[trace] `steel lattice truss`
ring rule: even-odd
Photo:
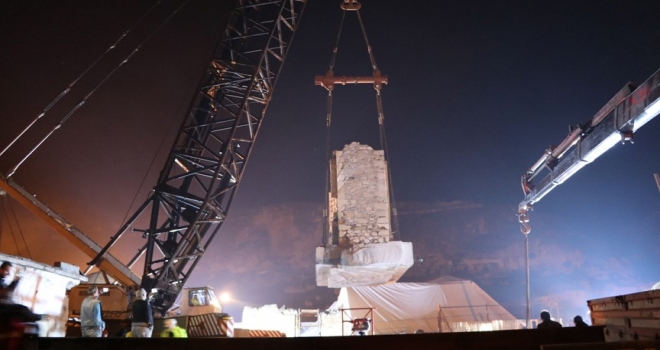
[[[144,266],[141,286],[146,289],[155,288],[159,290],[155,306],[163,310],[169,308],[175,300],[184,284],[224,222],[260,128],[278,76],[305,5],[305,0],[263,1],[240,0],[209,63],[158,181],[151,195],[111,240],[92,263],[96,265],[103,260],[103,255],[130,227],[134,231],[143,232],[147,242],[127,265],[131,266],[144,257]],[[141,222],[147,222],[145,228],[136,227]],[[150,220],[138,219],[150,215]]]

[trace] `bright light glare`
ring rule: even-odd
[[[660,112],[660,101],[656,101],[647,107],[634,121],[633,128],[633,132],[635,132],[649,121],[657,116]]]
[[[189,172],[189,170],[179,159],[175,159],[175,163],[181,167],[185,172]]]
[[[231,301],[231,296],[228,292],[224,292],[220,294],[219,297],[218,297],[221,303],[225,303]]]

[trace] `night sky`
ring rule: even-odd
[[[657,27],[658,1],[365,1],[361,13],[379,69],[390,78],[382,93],[390,163],[403,240],[412,242],[416,257],[424,260],[405,274],[403,281],[427,281],[445,274],[472,279],[515,315],[524,319],[525,287],[523,238],[515,214],[523,196],[519,178],[550,146],[560,143],[568,133],[568,125],[587,122],[628,81],[640,84],[660,68],[660,32]],[[309,0],[228,220],[187,284],[232,291],[236,300],[226,309],[239,320],[242,305],[286,304],[291,307],[326,308],[332,301],[335,292],[314,286],[314,248],[321,243],[321,209],[325,198],[326,144],[326,90],[313,85],[314,76],[326,73],[341,16],[338,0]],[[223,6],[211,0],[192,0],[94,93],[79,111],[20,167],[13,178],[103,246],[153,187],[222,25],[216,19]],[[660,121],[653,120],[635,134],[635,144],[618,145],[540,201],[532,212],[530,237],[532,317],[545,308],[567,321],[577,314],[586,315],[586,300],[648,289],[659,280],[657,248],[660,244],[660,196],[652,175],[660,170]],[[3,2],[0,6],[0,150],[4,147],[149,8],[156,1],[24,1]],[[168,15],[182,1],[166,1],[139,25],[19,142],[0,158],[0,173],[5,174]],[[2,200],[0,251],[48,263],[67,261],[84,267],[88,259],[15,202]],[[337,87],[334,92],[333,124],[329,131],[333,151],[355,140],[380,149],[374,90],[368,85]],[[369,59],[355,16],[349,15],[345,25],[335,68],[335,75],[371,75]],[[115,256],[131,258],[140,236],[112,251]]]

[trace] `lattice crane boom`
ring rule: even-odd
[[[273,93],[275,85],[305,7],[307,0],[234,0],[232,4],[225,4],[231,11],[222,12],[225,17],[217,19],[227,23],[208,63],[185,116],[177,137],[157,182],[147,199],[103,248],[59,215],[14,183],[8,177],[0,176],[0,193],[6,192],[35,213],[92,259],[87,270],[97,267],[126,287],[133,288],[157,289],[155,307],[162,312],[172,306],[186,281],[225,221],[233,198],[238,187]],[[110,254],[110,249],[127,232],[141,232],[146,242],[126,265]],[[130,269],[140,261],[144,261],[141,279]]]
[[[143,257],[144,265],[141,286],[146,289],[158,288],[155,306],[163,310],[168,309],[179,294],[181,289],[223,224],[261,126],[277,80],[305,5],[304,0],[262,1],[239,0],[208,64],[167,161],[153,190],[145,202],[90,264],[95,265],[102,260],[104,255],[131,226],[133,231],[143,232],[146,242],[131,261],[131,265]],[[136,227],[142,222],[139,218],[143,215],[150,218],[143,228]]]

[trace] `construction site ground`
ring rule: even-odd
[[[597,348],[612,349],[624,349],[613,343],[605,343],[602,327],[566,327],[561,329],[543,330],[536,329],[484,332],[454,333],[436,333],[366,336],[321,337],[273,338],[161,338],[34,338],[26,339],[26,350],[85,350],[108,349],[136,350],[153,349],[165,350],[200,349],[315,349],[321,350],[374,349],[382,350],[393,349],[413,349],[417,350],[434,349],[452,350],[457,349],[489,349],[534,350],[551,348],[556,349],[578,348],[593,349]],[[654,342],[656,350],[660,342]],[[636,349],[628,344],[627,349]]]

